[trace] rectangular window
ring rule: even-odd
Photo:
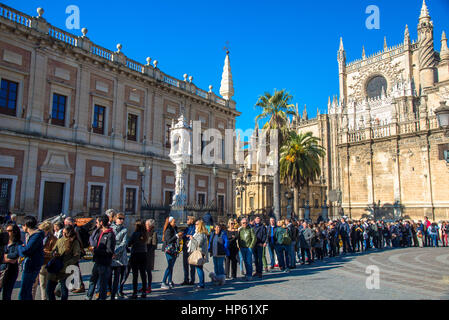
[[[250,208],[253,209],[254,209],[254,197],[250,197],[249,200]]]
[[[65,121],[66,105],[67,97],[62,95],[60,95],[55,93],[54,95],[53,93],[53,103],[51,117],[51,123],[54,125],[65,126]]]
[[[170,123],[166,123],[165,130],[165,144],[166,148],[170,148],[171,147],[170,140],[170,131],[171,125]]]
[[[126,188],[125,197],[125,214],[135,214],[136,212],[136,189],[134,188]]]
[[[8,213],[11,199],[11,192],[12,180],[10,179],[0,179],[0,213],[1,215],[5,215]]]
[[[138,120],[138,116],[134,114],[128,114],[128,132],[127,137],[128,135],[128,140],[135,141],[137,141],[137,130]]]
[[[237,208],[241,208],[241,198],[239,197],[237,197]]]
[[[105,120],[105,107],[99,106],[100,105],[95,105],[94,110],[93,125],[92,123],[93,132],[99,134],[104,134]]]
[[[205,195],[204,193],[203,193],[198,193],[198,205],[203,206],[205,205],[205,200],[206,202]]]
[[[91,188],[89,206],[89,214],[92,215],[100,215],[102,211],[103,188],[103,186],[98,186],[92,185]]]
[[[18,83],[3,79],[1,80],[0,103],[0,113],[13,116],[16,116],[17,103],[18,87]]]
[[[218,205],[217,207],[218,213],[222,215],[224,212],[224,197],[225,199],[224,195],[218,195]]]
[[[172,204],[173,196],[173,191],[165,191],[164,200],[164,206],[168,206]]]

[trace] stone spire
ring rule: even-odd
[[[430,20],[430,16],[429,11],[426,4],[425,0],[423,0],[423,3],[421,11],[420,18],[419,17],[420,21],[422,19],[426,19]]]
[[[340,46],[338,52],[337,61],[338,59],[339,75],[339,89],[340,97],[345,99],[347,91],[346,86],[346,76],[347,78],[346,71],[346,53],[344,49],[343,40],[344,39],[340,38]]]
[[[443,31],[442,35],[441,44],[440,57],[442,62],[449,62],[449,49],[447,44],[447,40],[445,32]]]
[[[363,45],[362,57],[365,61],[366,58],[366,54],[364,46]]]
[[[226,54],[225,60],[222,77],[220,91],[221,96],[226,100],[231,100],[234,94],[232,75],[231,71],[229,55],[229,51],[227,51]]]
[[[409,30],[408,25],[406,25],[404,33],[404,43],[405,45],[409,45],[410,43],[410,34]]]
[[[308,120],[307,108],[306,104],[304,107],[303,116],[302,115],[303,120]]]
[[[387,43],[387,39],[385,35],[384,40],[384,51],[387,51],[388,48]]]

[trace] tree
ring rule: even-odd
[[[301,188],[318,178],[321,174],[320,159],[325,156],[325,149],[317,143],[321,140],[315,136],[310,132],[297,134],[295,131],[290,131],[289,135],[286,140],[280,151],[280,176],[283,182],[295,189],[294,198],[295,212],[298,213],[297,208],[298,199]]]
[[[274,153],[274,166],[275,170],[273,180],[273,200],[274,214],[276,219],[280,220],[280,187],[279,164],[279,147],[287,135],[288,130],[287,125],[287,116],[294,114],[293,110],[294,106],[290,103],[292,96],[284,90],[277,91],[276,88],[273,95],[267,92],[258,99],[256,106],[262,108],[262,113],[256,117],[256,121],[262,119],[266,119],[268,120],[262,128],[271,134],[273,130],[277,130],[277,144],[273,149],[271,145],[270,148]]]

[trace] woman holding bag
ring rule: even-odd
[[[49,271],[47,287],[46,286],[48,300],[52,301],[56,300],[55,294],[55,290],[59,281],[61,288],[61,300],[64,301],[68,300],[69,292],[65,282],[70,274],[65,273],[68,266],[76,265],[79,262],[81,253],[81,243],[73,226],[69,225],[63,229],[63,237],[57,240],[53,252],[56,258],[59,257],[62,259],[62,269],[56,273],[52,273]]]
[[[203,264],[199,265],[194,264],[199,278],[199,283],[196,289],[205,289],[205,280],[203,268],[204,263],[208,263],[208,244],[207,235],[208,233],[204,223],[202,220],[196,221],[195,227],[196,227],[194,236],[188,235],[189,239],[190,239],[188,247],[188,253],[190,254],[189,259],[189,263],[192,262],[190,258],[195,251],[201,252],[203,259]]]

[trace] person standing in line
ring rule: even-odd
[[[423,226],[423,239],[424,247],[432,246],[431,245],[431,238],[429,235],[428,229],[430,228],[431,224],[431,222],[429,221],[427,216],[424,217]]]
[[[106,215],[101,215],[98,220],[99,227],[94,232],[91,237],[91,245],[93,244],[93,260],[94,264],[89,283],[89,288],[86,297],[87,300],[92,300],[97,283],[99,284],[99,300],[106,300],[107,296],[107,290],[108,284],[112,270],[111,266],[112,262],[112,258],[115,252],[116,241],[114,233],[112,229],[109,225],[109,217]],[[94,243],[92,243],[93,239]]]
[[[37,219],[33,216],[26,216],[23,228],[24,232],[29,236],[25,245],[19,246],[18,249],[20,256],[25,258],[23,263],[23,267],[21,287],[19,295],[19,300],[33,300],[32,293],[32,288],[43,264],[44,258],[43,246],[44,232],[38,229],[37,228]]]
[[[296,248],[298,240],[298,230],[293,223],[292,219],[287,218],[285,221],[287,229],[287,231],[291,240],[291,243],[288,249],[289,249],[289,263],[290,261],[289,269],[295,269],[296,267]]]
[[[213,281],[221,284],[225,282],[220,279],[225,278],[224,263],[224,259],[230,255],[229,249],[229,245],[227,236],[226,232],[219,223],[216,223],[213,230],[210,235],[208,251],[213,259],[214,268],[214,272],[215,276],[212,275],[211,277]]]
[[[15,223],[9,222],[6,227],[6,231],[8,235],[8,242],[4,253],[4,257],[0,257],[3,262],[0,266],[0,270],[5,272],[3,280],[2,297],[2,301],[10,301],[12,294],[19,272],[19,253],[18,249],[22,244],[21,237],[21,233],[19,228]]]
[[[254,259],[256,271],[252,276],[255,277],[262,278],[263,264],[263,249],[266,245],[267,235],[267,230],[265,226],[261,222],[260,216],[255,216],[254,223],[252,227],[254,231],[256,238],[256,243],[254,249]]]
[[[301,251],[301,265],[304,265],[307,257],[307,261],[309,265],[313,262],[313,258],[311,256],[311,241],[313,236],[313,232],[312,231],[307,223],[308,222],[303,222],[303,227],[299,234],[299,239]]]
[[[66,226],[63,230],[63,238],[58,239],[52,251],[54,257],[62,257],[62,269],[56,273],[48,273],[48,281],[46,287],[46,295],[48,300],[52,301],[56,300],[55,291],[57,284],[59,283],[61,290],[61,301],[68,301],[69,292],[66,284],[66,280],[70,274],[66,273],[67,267],[74,265],[79,261],[81,254],[81,243],[73,226]]]
[[[148,235],[147,246],[147,264],[146,268],[147,280],[147,284],[146,293],[148,294],[152,292],[151,283],[152,285],[152,271],[154,270],[155,254],[155,250],[157,249],[158,239],[157,233],[155,230],[155,219],[148,219],[145,224]]]
[[[428,229],[428,234],[431,239],[431,246],[434,247],[438,247],[438,226],[436,223],[432,223]]]
[[[272,216],[269,221],[269,226],[267,227],[267,231],[266,246],[268,249],[269,254],[270,258],[270,265],[269,270],[273,270],[275,265],[276,244],[276,228],[277,230],[276,219]]]
[[[339,234],[343,243],[343,253],[348,253],[352,251],[351,248],[351,244],[350,246],[349,239],[350,229],[348,223],[342,217],[341,222],[341,223],[339,227]]]
[[[317,224],[314,229],[315,231],[315,239],[314,246],[317,260],[322,260],[324,259],[323,250],[323,236],[320,228],[318,224]]]
[[[195,217],[191,216],[187,216],[187,228],[184,230],[182,239],[183,239],[182,255],[183,259],[184,282],[180,285],[185,286],[190,285],[194,285],[195,281],[195,269],[193,265],[189,265],[188,260],[188,243],[189,239],[188,235],[193,235],[195,232]]]
[[[128,231],[124,224],[125,215],[120,212],[114,217],[115,221],[111,227],[115,235],[116,239],[116,244],[112,262],[111,266],[112,268],[112,273],[113,277],[111,295],[111,300],[115,300],[117,295],[122,299],[125,295],[123,291],[123,281],[126,274],[126,268],[128,264],[127,246],[128,242]]]
[[[188,253],[190,254],[199,249],[204,259],[206,264],[208,261],[208,241],[207,236],[208,232],[203,221],[200,220],[195,222],[195,231],[194,235],[186,235],[189,239],[188,249]],[[195,289],[199,290],[205,288],[205,278],[204,274],[203,265],[196,265],[195,268],[198,274],[199,282]]]
[[[142,288],[147,288],[146,278],[147,254],[147,245],[148,235],[145,226],[141,220],[137,220],[135,224],[135,230],[130,238],[127,246],[131,248],[131,255],[129,260],[133,274],[133,278],[132,282],[133,286],[133,293],[130,299],[137,299],[138,285],[138,277],[140,273],[142,284]],[[144,299],[146,298],[146,290],[142,292],[141,298]]]
[[[288,234],[287,227],[284,220],[280,220],[282,221],[278,221],[278,226],[276,229],[276,235],[275,233],[276,241],[276,251],[278,259],[279,268],[280,270],[288,273],[290,271],[289,267],[290,263],[289,258],[289,251],[291,242],[291,238]]]
[[[252,264],[253,249],[256,244],[256,236],[253,229],[248,225],[248,219],[244,217],[241,221],[241,227],[239,231],[238,240],[238,244],[241,253],[242,259],[245,265],[246,275],[244,279],[246,281],[252,280],[252,273],[253,269]]]
[[[162,249],[165,253],[165,255],[167,262],[167,267],[163,279],[161,286],[162,289],[170,289],[174,288],[174,284],[172,280],[173,273],[173,269],[178,255],[179,245],[178,246],[179,240],[183,235],[183,233],[177,231],[176,221],[174,217],[168,217],[165,222],[163,233],[163,245]]]
[[[67,217],[64,221],[64,226],[73,226],[78,237],[78,239],[81,239],[80,234],[80,227],[77,226],[75,219],[71,217]],[[76,265],[77,265],[79,273],[79,279],[81,284],[80,288],[76,289],[73,289],[72,292],[75,293],[80,294],[78,293],[82,293],[86,292],[84,283],[82,279],[82,274],[81,269],[78,262]],[[82,251],[81,255],[83,256],[84,254],[84,250],[82,250]],[[83,249],[83,246],[82,245],[82,249]],[[83,245],[82,243],[80,244]]]
[[[39,275],[36,280],[33,286],[32,295],[33,293],[33,299],[35,300],[37,288],[39,285],[41,294],[41,300],[47,300],[47,296],[46,289],[48,281],[48,274],[46,266],[49,261],[53,258],[53,249],[58,239],[53,235],[53,228],[54,230],[53,224],[48,221],[45,221],[40,224],[38,228],[44,232],[45,236],[43,242],[44,260]]]
[[[448,225],[447,221],[443,221],[442,226],[442,230],[441,228],[442,234],[442,241],[443,247],[447,247],[448,245],[448,241],[449,227],[449,223]]]
[[[238,230],[236,227],[237,224],[235,219],[229,219],[228,224],[227,235],[229,243],[229,256],[226,256],[225,261],[225,269],[226,279],[237,279],[237,273],[238,253],[239,251],[237,243],[238,235]]]

